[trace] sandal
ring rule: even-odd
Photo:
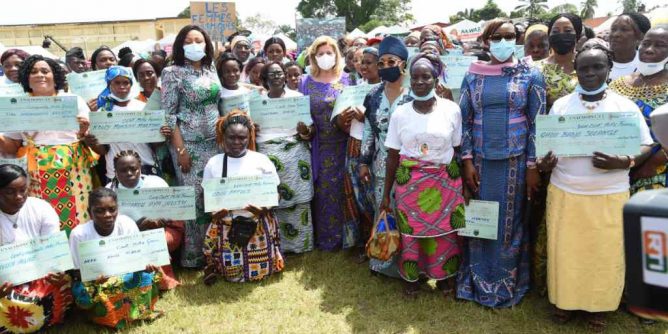
[[[560,324],[564,324],[568,322],[574,318],[575,312],[561,309],[555,307],[554,311],[553,312],[553,318],[556,323]]]
[[[600,333],[604,332],[607,326],[607,324],[605,320],[605,314],[601,312],[597,312],[595,313],[590,313],[589,312],[587,321],[589,329],[593,332]]]
[[[404,282],[403,293],[404,293],[404,297],[410,299],[414,299],[418,296],[420,289],[420,284],[417,282]]]

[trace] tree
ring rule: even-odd
[[[524,10],[528,13],[528,17],[531,21],[535,16],[541,12],[541,10],[545,11],[548,9],[547,0],[519,0],[522,4],[518,6],[514,9],[516,11],[520,10]]]
[[[346,17],[346,29],[350,31],[357,27],[362,26],[372,20],[376,20],[383,25],[392,25],[406,21],[412,21],[414,17],[410,13],[410,6],[411,0],[360,0],[356,1],[348,0],[300,0],[297,9],[301,16],[307,18],[322,18],[328,16]]]
[[[273,21],[268,19],[264,19],[259,13],[255,15],[248,17],[244,20],[242,24],[243,28],[251,31],[254,33],[268,35],[272,34],[277,28],[277,24]]]
[[[546,22],[550,20],[555,16],[559,14],[566,13],[574,14],[579,16],[579,11],[576,5],[568,3],[557,6],[554,7],[548,11],[545,11],[537,15],[537,18],[541,21]]]
[[[278,27],[274,32],[274,34],[278,34],[280,33],[284,34],[293,40],[297,39],[296,38],[296,34],[295,30],[292,26],[283,24]]]
[[[464,11],[460,11],[455,15],[450,16],[449,19],[450,24],[454,24],[461,21],[466,20],[472,20],[472,18],[474,14],[474,9],[470,8],[472,9],[465,9]]]
[[[507,17],[506,13],[501,10],[493,0],[488,0],[484,7],[478,10],[473,11],[471,15],[471,20],[477,22],[481,20],[490,20],[501,17]]]
[[[595,9],[597,6],[597,0],[586,0],[582,2],[582,9],[580,15],[583,19],[588,19],[593,18],[595,13]]]
[[[636,12],[638,9],[638,5],[639,5],[637,0],[620,0],[621,4],[622,2],[623,12]]]
[[[190,18],[191,16],[190,10],[190,6],[188,6],[181,12],[177,15],[177,18]]]

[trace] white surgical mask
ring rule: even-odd
[[[183,46],[184,52],[184,56],[191,61],[200,61],[206,55],[205,52],[205,48],[206,44],[204,43],[192,43]]]
[[[121,98],[112,93],[108,96],[110,97],[116,101],[119,102],[125,102],[130,101],[131,97],[130,99],[129,94],[125,98]]]
[[[648,63],[640,61],[638,65],[637,66],[637,70],[644,76],[650,76],[655,74],[663,70],[668,62],[668,57],[666,57],[663,61],[655,63]]]
[[[326,71],[332,69],[336,63],[336,59],[335,55],[331,54],[322,54],[324,55],[316,56],[316,61],[319,68]]]

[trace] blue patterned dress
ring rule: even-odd
[[[542,74],[523,60],[516,64],[487,65],[482,63],[473,63],[462,84],[460,103],[463,122],[462,159],[472,159],[480,178],[478,199],[499,202],[500,206],[498,234],[498,240],[464,238],[463,259],[457,281],[457,297],[477,302],[485,306],[496,308],[513,306],[519,303],[528,290],[530,277],[529,234],[524,225],[524,216],[527,164],[535,164],[535,115],[544,112],[546,101],[545,83]]]

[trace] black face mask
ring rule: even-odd
[[[390,67],[377,70],[380,77],[383,81],[391,82],[395,82],[400,78],[401,74],[401,70],[399,66],[393,66],[395,67]]]
[[[558,55],[563,55],[567,54],[573,50],[577,42],[576,35],[572,33],[558,33],[556,34],[550,34],[549,39],[550,46]]]

